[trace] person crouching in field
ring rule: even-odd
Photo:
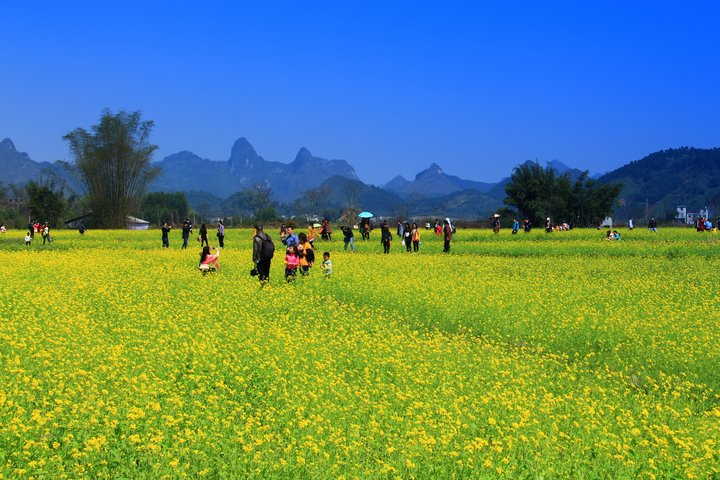
[[[204,273],[213,270],[220,270],[219,259],[220,253],[217,247],[215,249],[215,255],[210,254],[210,246],[204,246],[202,251],[200,255],[200,261],[198,269]]]

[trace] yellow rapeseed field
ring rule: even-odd
[[[251,275],[251,231],[243,229],[228,230],[219,272],[203,276],[197,269],[199,245],[181,251],[179,233],[172,231],[169,249],[161,249],[160,231],[55,231],[53,244],[24,246],[22,231],[10,231],[0,238],[0,478],[311,478],[315,479],[438,478],[720,478],[720,309],[717,305],[719,234],[677,229],[623,231],[623,241],[607,243],[596,230],[512,235],[481,230],[458,231],[449,254],[442,254],[442,240],[424,231],[419,254],[407,253],[397,240],[384,256],[377,231],[368,243],[357,240],[355,253],[343,252],[342,239],[316,243],[319,261],[325,249],[331,252],[335,272],[327,280],[316,265],[308,277],[285,283],[280,249],[273,260],[270,284],[263,288]]]

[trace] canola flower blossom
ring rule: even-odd
[[[334,277],[326,280],[318,270],[288,286],[282,279],[281,262],[275,259],[269,285],[261,289],[256,278],[248,276],[251,232],[228,229],[221,271],[203,277],[197,270],[197,251],[161,248],[154,232],[91,231],[81,238],[76,232],[56,231],[53,245],[25,247],[8,232],[0,246],[0,478],[588,478],[711,478],[720,476],[720,317],[711,300],[720,285],[712,270],[720,244],[715,236],[676,229],[654,235],[637,230],[616,244],[604,243],[595,230],[506,236],[478,230],[459,231],[449,255],[442,254],[442,240],[426,233],[420,254],[407,253],[397,245],[385,256],[378,242],[358,242],[356,254],[342,253],[342,239],[318,244],[333,252]]]

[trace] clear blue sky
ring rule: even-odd
[[[289,163],[303,145],[319,157],[348,160],[366,183],[383,184],[399,173],[409,179],[434,161],[450,174],[478,181],[497,181],[526,159],[555,160],[596,173],[607,171],[658,150],[679,146],[720,147],[720,1],[615,1],[521,2],[494,1],[372,2],[321,2],[43,1],[11,0],[3,2],[0,35],[0,138],[9,137],[36,161],[71,159],[63,135],[75,128],[96,124],[102,109],[140,111],[157,125],[151,139],[159,148],[155,160],[185,149],[212,160],[227,160],[233,142],[244,135],[265,159]]]

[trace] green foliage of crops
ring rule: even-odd
[[[318,251],[331,250],[335,274],[326,280],[316,266],[308,277],[286,285],[279,252],[274,259],[270,285],[264,288],[250,275],[251,231],[228,229],[219,272],[203,276],[197,271],[198,243],[180,251],[180,232],[171,232],[171,249],[162,250],[159,232],[97,231],[55,231],[53,244],[24,246],[22,231],[10,231],[0,238],[0,478],[717,478],[720,474],[720,316],[714,300],[719,284],[715,271],[720,236],[686,229],[662,229],[657,233],[624,230],[622,242],[606,242],[596,230],[509,235],[477,230],[459,231],[446,255],[439,237],[424,231],[419,254],[407,253],[397,240],[390,255],[383,255],[377,231],[370,242],[357,241],[355,253],[343,252],[342,239],[317,243]]]

